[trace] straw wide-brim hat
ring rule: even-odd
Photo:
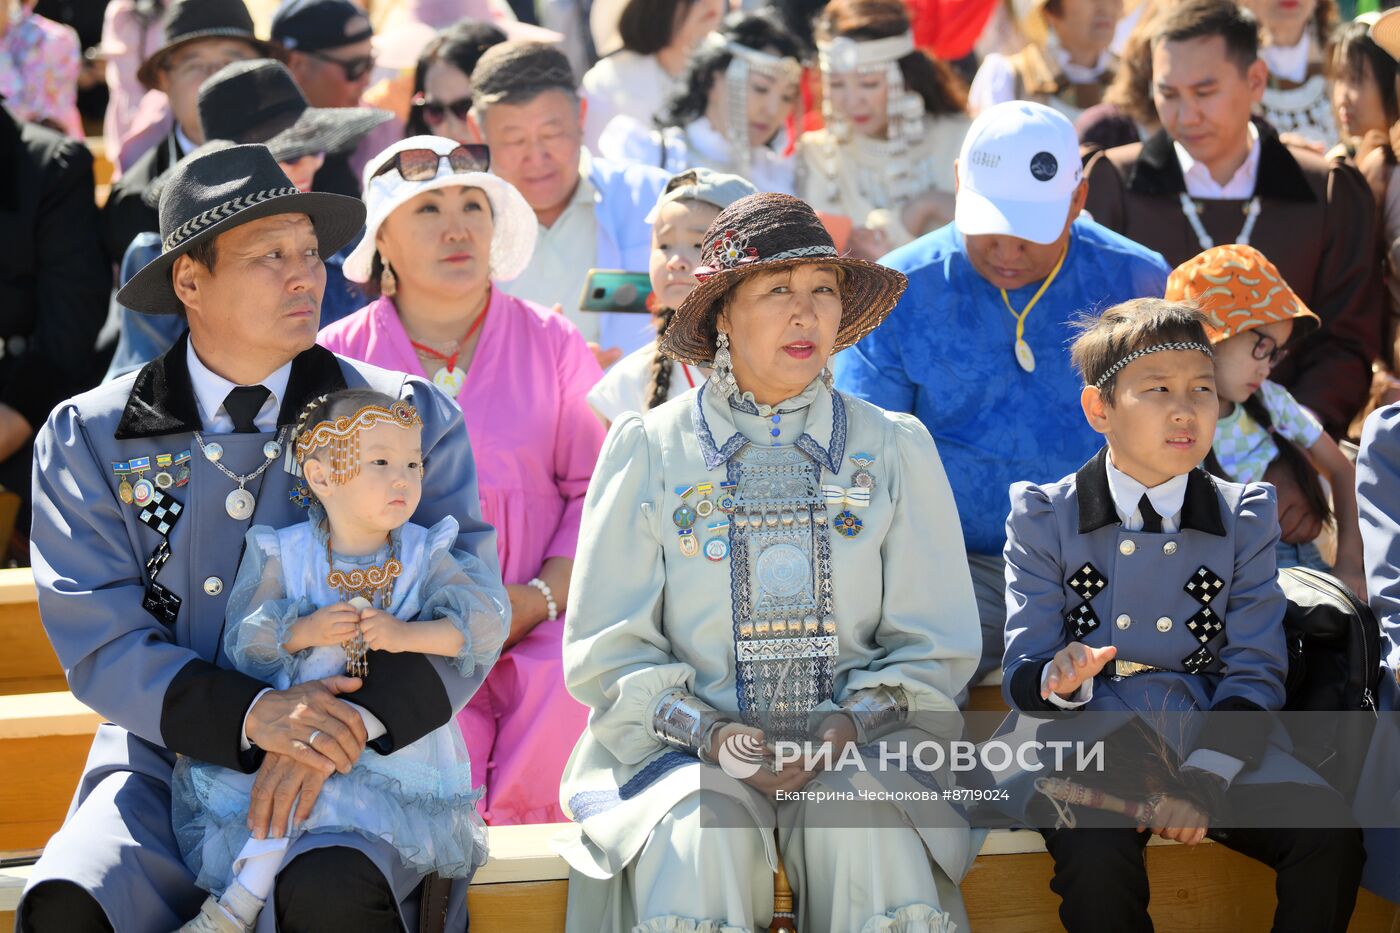
[[[332,256],[354,237],[364,221],[364,206],[356,199],[328,193],[302,193],[291,183],[265,145],[242,145],[216,149],[196,158],[182,160],[167,181],[158,206],[163,253],[137,272],[117,294],[118,303],[137,311],[154,314],[175,314],[184,309],[174,290],[171,274],[175,260],[197,246],[250,221],[281,214],[304,214],[313,222],[321,255]]]
[[[1303,336],[1320,327],[1320,319],[1295,293],[1272,262],[1254,247],[1240,244],[1226,244],[1205,250],[1176,268],[1168,278],[1164,297],[1167,301],[1193,301],[1206,317],[1205,328],[1212,345],[1267,324],[1291,321],[1294,325],[1292,337]]]
[[[461,173],[453,171],[447,159],[440,159],[435,177],[425,181],[406,181],[394,170],[376,174],[401,151],[426,148],[445,156],[460,145],[455,140],[434,136],[415,136],[396,142],[369,161],[364,170],[364,201],[367,207],[366,229],[363,237],[342,265],[347,280],[359,283],[369,282],[377,249],[376,236],[382,224],[395,210],[424,192],[450,187],[478,188],[484,192],[491,206],[493,231],[490,253],[490,277],[497,281],[509,281],[522,274],[532,257],[538,234],[536,215],[519,191],[504,179],[492,174],[479,172]]]
[[[700,284],[681,302],[660,344],[661,351],[675,360],[694,365],[707,365],[715,356],[713,319],[724,296],[745,276],[812,263],[835,266],[845,271],[841,296],[843,311],[833,353],[855,344],[888,316],[908,284],[904,274],[870,261],[839,255],[825,227],[807,202],[785,194],[761,193],[742,198],[720,213],[707,231],[696,276]]]
[[[1382,13],[1370,24],[1369,35],[1373,41],[1393,58],[1400,60],[1400,9],[1390,9]]]

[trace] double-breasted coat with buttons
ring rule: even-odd
[[[204,897],[182,861],[171,828],[170,775],[177,754],[247,772],[259,766],[261,752],[240,750],[244,715],[264,684],[233,669],[222,649],[225,604],[239,565],[244,534],[252,523],[282,528],[305,519],[291,497],[295,481],[286,468],[287,429],[310,399],[339,388],[367,386],[413,403],[422,417],[426,469],[422,501],[412,520],[428,527],[447,514],[458,518],[462,563],[480,589],[482,610],[508,625],[509,605],[498,572],[494,531],[480,519],[475,468],[461,413],[450,399],[423,380],[341,358],[317,346],[295,357],[279,415],[279,432],[217,435],[222,466],[245,475],[266,462],[265,445],[280,438],[283,455],[245,488],[257,499],[251,516],[230,518],[224,499],[237,486],[202,453],[192,434],[202,426],[185,356],[188,336],[143,369],[58,405],[35,441],[33,563],[42,620],[77,698],[110,720],[99,728],[67,819],[34,869],[29,886],[54,879],[74,882],[96,897],[115,929],[128,933],[171,931],[193,915]],[[477,688],[487,671],[463,678],[442,658],[371,651],[368,678],[349,698],[378,717],[388,731],[371,745],[386,755],[450,721]],[[305,834],[293,843],[287,862],[307,849],[331,845],[361,850],[385,873],[408,918],[418,879],[401,868],[392,848],[349,834]],[[150,456],[149,480],[163,469],[169,474],[146,507],[124,503],[118,467]],[[465,883],[458,883],[452,905],[460,929],[465,912]],[[164,543],[169,553],[151,586],[151,564]],[[273,930],[273,910],[262,912],[258,930]]]
[[[1092,647],[1116,646],[1116,659],[1164,669],[1115,680],[1109,667],[1093,679],[1092,696],[1082,710],[1133,714],[1152,727],[1183,760],[1205,740],[1206,717],[1187,715],[1193,711],[1279,710],[1284,702],[1288,658],[1283,624],[1286,602],[1278,583],[1274,550],[1279,533],[1272,486],[1223,482],[1197,468],[1188,477],[1177,533],[1125,531],[1109,491],[1106,448],[1077,472],[1055,484],[1018,483],[1011,488],[1006,548],[1007,600],[1003,693],[1013,712],[1001,731],[1027,737],[1047,735],[1061,724],[1029,717],[1058,709],[1040,697],[1041,671],[1056,652],[1075,640]],[[1213,748],[1252,764],[1236,780],[1257,783],[1322,781],[1289,754],[1281,729],[1273,729],[1261,749]],[[1073,735],[1090,741],[1125,720],[1106,715],[1080,718]],[[998,777],[1003,784],[1027,777],[1027,772],[1007,771]]]

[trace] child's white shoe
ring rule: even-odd
[[[242,923],[215,898],[211,895],[202,904],[199,914],[180,928],[176,933],[252,933],[253,926],[246,926]]]

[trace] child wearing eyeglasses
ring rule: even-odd
[[[1211,472],[1238,483],[1262,482],[1266,471],[1276,460],[1291,473],[1304,495],[1305,505],[1324,525],[1335,517],[1337,544],[1335,564],[1329,568],[1315,542],[1278,544],[1278,567],[1305,566],[1335,574],[1364,601],[1366,595],[1353,466],[1311,411],[1300,404],[1285,388],[1267,379],[1273,367],[1287,352],[1289,339],[1316,330],[1320,319],[1298,298],[1270,261],[1253,247],[1231,243],[1206,250],[1175,269],[1166,284],[1166,300],[1196,302],[1206,317],[1206,331],[1213,347],[1219,412],[1212,452],[1205,464]],[[1332,492],[1330,502],[1322,480]]]

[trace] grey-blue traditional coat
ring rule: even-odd
[[[1011,487],[1006,549],[1007,601],[1003,693],[1011,708],[1031,715],[1058,709],[1040,697],[1041,670],[1057,651],[1076,640],[1093,647],[1117,646],[1117,659],[1165,669],[1115,680],[1108,669],[1095,678],[1087,711],[1133,713],[1152,725],[1183,759],[1210,739],[1202,735],[1204,717],[1170,715],[1195,710],[1276,710],[1283,707],[1288,660],[1283,624],[1286,602],[1278,583],[1274,550],[1279,534],[1273,487],[1217,481],[1199,468],[1189,474],[1177,533],[1124,531],[1109,489],[1106,448],[1076,473],[1054,484],[1019,483]],[[1275,729],[1265,749],[1214,748],[1229,756],[1258,763],[1237,776],[1240,782],[1322,782],[1314,773],[1290,756],[1281,730]],[[1046,723],[1013,713],[1003,730],[1026,734],[1043,730]],[[1098,717],[1108,727],[1112,717]]]
[[[1358,788],[1356,804],[1359,813],[1387,814],[1393,819],[1400,818],[1400,733],[1393,714],[1400,712],[1400,608],[1400,405],[1392,405],[1374,412],[1366,421],[1356,468],[1358,501],[1369,600],[1381,626],[1381,680],[1377,696],[1378,709],[1391,715],[1380,718]],[[1363,886],[1400,903],[1400,829],[1370,829],[1366,835],[1368,859],[1363,876]]]
[[[53,879],[73,881],[95,896],[117,931],[165,933],[193,916],[204,896],[182,862],[171,828],[169,778],[176,753],[247,772],[257,769],[261,752],[240,750],[244,714],[264,684],[233,670],[221,648],[225,607],[249,524],[283,527],[305,519],[290,497],[294,483],[283,458],[246,486],[257,506],[250,518],[236,521],[225,510],[225,496],[237,486],[202,455],[191,434],[201,426],[182,336],[170,351],[136,372],[58,405],[35,440],[33,565],[42,619],[76,697],[111,721],[99,728],[69,815],[35,867],[29,886]],[[315,346],[295,358],[277,422],[292,425],[308,400],[339,388],[365,386],[411,401],[422,415],[426,477],[415,521],[428,527],[447,514],[458,518],[463,562],[503,627],[508,624],[508,604],[498,571],[494,530],[480,519],[476,474],[464,422],[456,405],[426,381],[340,358]],[[386,755],[451,720],[480,684],[487,671],[462,678],[442,658],[372,651],[365,686],[347,697],[376,715],[388,730],[372,747]],[[156,578],[169,595],[165,621],[143,607],[150,581],[148,562],[161,543],[160,518],[122,501],[114,465],[149,456],[154,477],[161,453],[173,456],[167,472],[188,482],[162,490],[184,507],[168,528],[169,556]],[[330,844],[363,850],[390,881],[407,917],[417,916],[411,900],[418,879],[402,870],[392,848],[350,834],[302,835],[287,857]],[[219,435],[223,465],[242,475],[265,463],[264,447],[274,433]],[[465,883],[455,886],[450,923],[465,923]],[[274,930],[273,910],[265,910],[257,930]]]

